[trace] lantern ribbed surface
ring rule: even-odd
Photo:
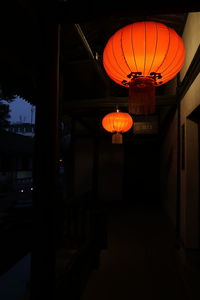
[[[133,120],[131,116],[127,113],[123,112],[120,112],[116,111],[118,112],[113,112],[106,115],[102,120],[102,124],[103,128],[109,132],[113,133],[117,132],[121,133],[126,132],[131,129],[131,128],[133,124]]]
[[[168,27],[163,24],[155,22],[148,21],[146,22],[137,22],[126,26],[117,31],[108,41],[103,53],[103,65],[109,77],[118,84],[126,86],[132,78],[126,77],[133,73],[139,72],[141,76],[148,77],[153,73],[160,74],[160,78],[156,78],[155,85],[160,85],[165,83],[174,78],[183,66],[185,55],[185,51],[183,42],[180,36],[173,29]]]

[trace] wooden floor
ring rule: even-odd
[[[152,208],[138,207],[123,209],[119,205],[118,209],[111,211],[108,218],[108,249],[102,251],[99,269],[93,271],[80,300],[126,300],[132,299],[143,300],[167,300],[171,299],[184,300],[188,299],[192,300],[188,294],[187,288],[178,270],[177,263],[177,254],[175,244],[175,234],[169,224],[168,220],[160,210]]]

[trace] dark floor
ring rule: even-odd
[[[116,300],[120,299],[155,300],[168,300],[170,299],[183,300],[187,299],[192,300],[188,294],[187,288],[177,266],[177,256],[175,235],[165,215],[158,209],[144,206],[134,207],[127,206],[126,209],[119,207],[110,213],[108,219],[108,249],[102,251],[99,269],[93,271],[86,287],[82,295],[81,300]]]

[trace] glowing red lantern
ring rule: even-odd
[[[168,27],[163,24],[155,22],[148,21],[146,22],[137,22],[126,26],[117,31],[108,41],[103,53],[103,65],[109,77],[118,84],[129,88],[129,92],[128,105],[130,113],[142,114],[155,113],[155,87],[163,84],[169,81],[176,76],[183,66],[185,55],[185,51],[182,39],[173,29]]]
[[[109,132],[113,133],[112,138],[112,143],[115,144],[122,144],[122,133],[126,132],[131,129],[131,128],[133,124],[133,120],[131,116],[127,113],[123,112],[120,112],[117,108],[117,110],[118,111],[107,114],[102,120],[102,125],[105,130]]]

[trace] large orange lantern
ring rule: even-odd
[[[155,22],[148,21],[146,22],[137,22],[126,26],[117,31],[108,41],[103,53],[103,65],[109,77],[118,84],[129,88],[128,107],[129,113],[138,114],[147,114],[155,112],[155,87],[163,84],[174,78],[181,69],[183,65],[185,56],[185,51],[182,39],[173,29],[168,27],[163,24]]]
[[[102,125],[105,130],[112,133],[112,143],[115,144],[122,144],[122,133],[126,132],[130,130],[133,124],[133,120],[131,116],[127,113],[123,112],[120,112],[117,108],[117,110],[118,111],[107,114],[102,120]]]

